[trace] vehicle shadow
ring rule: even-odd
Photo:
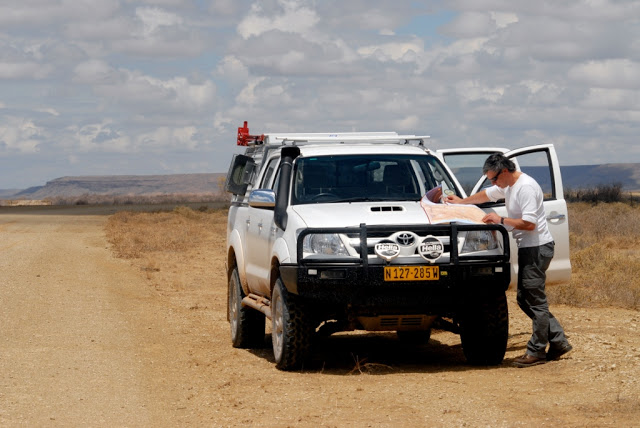
[[[449,333],[440,333],[424,344],[406,343],[400,340],[394,332],[351,332],[334,334],[328,337],[319,338],[315,341],[310,358],[299,371],[320,373],[328,375],[355,375],[360,374],[383,375],[397,373],[430,373],[477,370],[490,370],[511,367],[510,360],[505,359],[502,364],[493,366],[471,366],[466,360],[460,342],[450,343]],[[271,334],[266,334],[265,339],[265,349],[253,349],[251,352],[275,364],[271,349]],[[440,340],[442,334],[446,336]]]

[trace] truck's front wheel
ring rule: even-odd
[[[466,304],[463,310],[460,323],[460,331],[463,351],[468,362],[474,365],[496,365],[501,363],[504,358],[507,346],[509,321],[508,316],[508,307],[505,292],[496,295],[484,296]]]
[[[288,293],[282,281],[278,279],[273,290],[271,302],[272,320],[272,340],[274,356],[277,368],[283,370],[290,370],[300,368],[310,350],[313,330],[312,326],[304,312],[303,306],[298,296]]]
[[[244,296],[237,268],[234,268],[229,280],[228,289],[228,309],[231,332],[232,345],[237,348],[254,348],[259,347],[264,344],[265,328],[265,317],[261,312],[242,305],[242,300]]]

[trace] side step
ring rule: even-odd
[[[270,302],[267,298],[250,293],[249,295],[242,299],[242,305],[247,306],[257,310],[265,314],[267,318],[271,318],[271,313]]]

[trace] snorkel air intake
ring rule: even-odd
[[[300,149],[296,146],[287,146],[282,148],[281,153],[280,176],[279,182],[276,191],[276,202],[274,214],[274,222],[280,229],[285,230],[287,225],[287,210],[290,193],[290,186],[293,160],[300,154]]]

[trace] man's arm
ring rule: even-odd
[[[515,229],[526,230],[532,230],[535,228],[535,224],[522,219],[502,218],[496,213],[488,213],[483,219],[484,223],[502,224]],[[486,193],[486,189],[481,191],[464,199],[454,195],[449,195],[446,200],[448,203],[457,204],[478,204],[490,201],[490,200]]]
[[[490,200],[486,193],[486,189],[463,199],[455,195],[448,195],[446,199],[446,203],[459,204],[475,204],[473,205],[484,203],[490,201]]]

